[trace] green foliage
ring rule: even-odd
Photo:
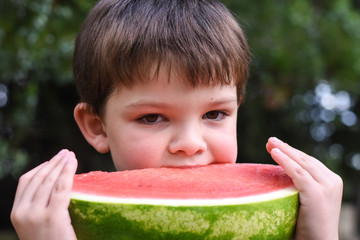
[[[237,16],[247,35],[252,50],[253,58],[251,73],[247,90],[247,97],[244,105],[239,108],[239,161],[272,162],[264,149],[264,145],[268,137],[275,135],[281,138],[298,148],[315,156],[344,178],[345,184],[345,197],[354,197],[354,188],[359,180],[360,160],[358,160],[360,149],[352,139],[358,139],[360,129],[359,118],[360,60],[359,56],[360,32],[360,16],[359,9],[354,8],[350,0],[313,1],[308,0],[278,1],[260,0],[252,5],[245,1],[227,0],[225,2]],[[337,105],[344,95],[348,96],[350,102],[346,108],[329,107],[329,101],[334,100]],[[346,116],[355,118],[355,122],[349,125],[345,118]],[[328,88],[328,92],[319,93],[320,86]]]
[[[72,65],[71,61],[75,36],[91,4],[85,1],[66,1],[40,0],[20,0],[16,1],[0,1],[0,84],[2,84],[5,103],[0,108],[0,119],[1,123],[0,132],[0,178],[10,172],[17,174],[27,163],[31,149],[24,149],[24,141],[32,141],[27,138],[32,131],[39,131],[34,128],[34,121],[39,105],[39,96],[41,92],[40,85],[47,82],[54,82],[59,86],[66,84],[72,84]]]
[[[275,1],[261,0],[250,6],[244,1],[227,0],[225,2],[237,15],[245,30],[252,48],[253,58],[253,65],[252,78],[261,84],[266,84],[274,86],[285,86],[291,89],[290,96],[295,92],[302,92],[315,84],[318,80],[323,78],[336,82],[337,87],[354,92],[360,85],[358,78],[360,71],[359,47],[356,47],[360,41],[360,17],[358,9],[354,9],[349,0],[334,0],[328,1],[324,4],[304,0],[286,1]]]
[[[359,181],[360,150],[353,139],[358,139],[360,126],[359,120],[360,58],[360,16],[359,9],[355,8],[350,0],[326,0],[314,1],[306,0],[280,1],[260,0],[254,2],[234,0],[224,0],[225,4],[235,13],[244,29],[251,47],[252,57],[251,73],[245,102],[239,111],[239,161],[254,162],[271,162],[264,145],[268,137],[275,135],[304,151],[314,155],[335,171],[340,173],[349,184],[344,185],[351,189],[354,180]],[[43,161],[53,154],[52,150],[66,146],[73,147],[79,158],[88,159],[79,166],[88,164],[96,153],[89,148],[84,147],[85,142],[74,125],[71,115],[77,99],[74,87],[71,65],[75,37],[88,11],[95,4],[93,0],[9,0],[0,2],[0,179],[5,175],[22,173],[29,163]],[[330,88],[329,96],[339,96],[346,91],[352,103],[344,110],[330,108],[319,101],[319,86]],[[354,124],[346,125],[343,120],[345,114],[355,114],[356,120]],[[345,189],[349,197],[353,197],[350,190]],[[323,118],[322,113],[333,117]],[[92,166],[105,164],[100,161]]]

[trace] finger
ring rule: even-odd
[[[267,146],[268,151],[272,151],[272,149],[277,148],[282,152],[287,155],[291,159],[296,162],[304,169],[310,173],[310,174],[316,181],[321,182],[327,179],[330,173],[331,173],[325,165],[315,158],[306,154],[306,153],[294,148],[287,144],[276,138],[270,138],[268,143]]]
[[[16,207],[20,201],[20,200],[22,197],[24,190],[28,184],[29,182],[33,177],[36,172],[46,164],[49,162],[44,162],[26,173],[20,177],[16,192],[13,207]]]
[[[69,157],[74,157],[74,153],[68,151],[50,170],[47,175],[44,179],[39,185],[36,192],[34,194],[33,202],[35,202],[36,203],[38,207],[47,207],[54,187],[62,171],[62,170],[66,164]]]
[[[71,192],[74,176],[76,172],[77,166],[77,161],[75,157],[75,155],[71,156],[68,156],[67,160],[66,158],[66,163],[61,172],[56,182],[52,191],[49,203],[49,208],[67,209],[69,205]]]
[[[280,149],[274,147],[271,151],[271,155],[274,160],[283,168],[285,172],[292,180],[295,186],[300,192],[309,191],[310,191],[309,187],[314,185],[315,181],[312,175],[298,164],[298,163],[292,160],[287,154],[283,153]]]
[[[31,203],[33,200],[34,196],[38,189],[40,185],[48,175],[49,173],[57,164],[68,151],[69,150],[62,150],[49,161],[42,165],[33,175],[24,188],[23,191],[20,201],[24,203]]]

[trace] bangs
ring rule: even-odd
[[[214,85],[243,85],[247,79],[249,56],[247,44],[243,34],[236,21],[224,6],[216,1],[211,5],[201,5],[202,1],[185,2],[180,6],[181,1],[172,1],[168,4],[161,4],[162,1],[155,1],[150,5],[149,1],[143,1],[142,7],[129,9],[126,13],[132,13],[128,16],[122,16],[121,19],[126,22],[115,22],[113,28],[123,25],[130,27],[131,31],[120,30],[121,36],[114,36],[112,45],[113,49],[107,53],[103,57],[111,60],[107,63],[108,71],[113,73],[112,78],[119,79],[126,86],[130,86],[138,82],[144,82],[154,79],[160,68],[164,67],[168,72],[175,71],[192,87]],[[141,16],[141,21],[134,21],[134,15]],[[151,76],[152,69],[156,68],[155,76]],[[155,2],[160,4],[154,7]],[[124,42],[129,43],[124,46]],[[113,56],[109,59],[109,54]],[[147,9],[155,9],[150,11]]]

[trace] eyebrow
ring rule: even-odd
[[[209,104],[210,106],[214,106],[218,105],[227,104],[234,102],[238,103],[236,102],[238,102],[237,98],[236,98],[230,97],[232,98],[223,98],[212,100]]]
[[[135,108],[149,107],[160,108],[170,108],[170,105],[166,103],[153,101],[152,102],[144,101],[140,100],[140,101],[132,103],[126,106],[126,108],[130,108],[128,109]]]
[[[131,103],[125,107],[129,109],[134,109],[138,108],[147,107],[161,108],[165,109],[168,108],[172,108],[170,104],[162,102],[152,101],[147,101],[139,100],[139,101],[132,103]],[[232,103],[233,102],[234,102],[238,103],[237,98],[230,97],[232,98],[228,98],[224,97],[226,98],[221,98],[213,100],[213,98],[212,97],[210,102],[205,104],[206,105],[211,106],[215,106]]]

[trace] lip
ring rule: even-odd
[[[201,159],[196,159],[189,157],[191,158],[184,158],[178,159],[180,158],[173,159],[170,163],[163,166],[164,167],[177,168],[181,168],[198,167],[205,166],[207,165],[216,163],[216,161],[212,160]]]
[[[209,164],[198,165],[200,164],[194,165],[189,164],[185,165],[178,165],[176,166],[172,165],[168,165],[162,167],[169,168],[194,168],[207,166]]]

